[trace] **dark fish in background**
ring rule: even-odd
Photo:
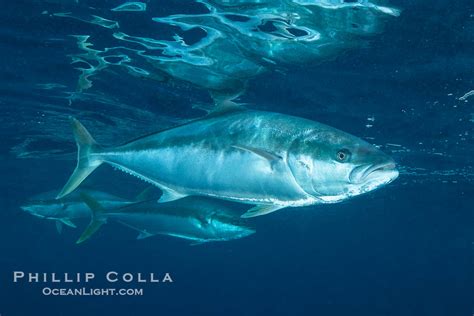
[[[232,207],[231,202],[205,197],[188,197],[171,202],[157,203],[155,199],[136,203],[113,209],[108,209],[90,195],[83,193],[81,195],[84,201],[92,210],[92,218],[91,222],[77,242],[81,243],[89,238],[104,224],[111,220],[116,221],[139,232],[137,239],[141,239],[156,235],[165,235],[189,240],[196,244],[218,241],[226,241],[245,237],[255,233],[255,229],[248,226],[245,220],[241,219],[239,215]]]
[[[56,225],[58,232],[62,231],[63,224],[75,228],[77,227],[72,221],[76,219],[90,218],[91,214],[89,207],[84,202],[81,196],[84,193],[98,201],[107,208],[115,208],[131,204],[142,200],[151,198],[151,188],[147,188],[136,197],[135,200],[129,200],[118,197],[109,193],[96,190],[82,189],[76,191],[69,195],[59,199],[56,199],[58,191],[51,191],[39,194],[32,197],[20,207],[21,209],[35,216],[56,221]]]

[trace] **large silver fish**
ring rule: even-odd
[[[115,148],[104,148],[98,145],[78,120],[72,119],[74,133],[78,148],[78,162],[76,168],[58,197],[63,197],[72,191],[96,168],[105,162],[159,187],[164,193],[160,201],[169,201],[192,195],[206,196],[257,205],[242,216],[249,217],[266,214],[282,208],[339,202],[354,196],[371,191],[392,181],[399,176],[394,160],[369,143],[342,131],[314,121],[276,113],[248,110],[233,106],[190,123],[139,138]]]
[[[91,214],[89,207],[83,201],[81,194],[85,193],[97,200],[105,207],[110,208],[115,208],[137,202],[138,201],[150,199],[150,189],[148,188],[138,195],[135,200],[127,200],[116,196],[109,193],[95,190],[85,189],[77,190],[71,194],[56,200],[58,191],[51,191],[39,194],[32,197],[21,206],[21,209],[35,216],[56,221],[56,225],[58,232],[62,232],[62,224],[75,228],[76,226],[73,221],[76,219],[90,218]]]
[[[194,244],[217,241],[225,241],[242,238],[255,233],[254,229],[248,226],[236,213],[232,208],[231,202],[205,197],[188,197],[174,201],[162,203],[156,203],[156,199],[137,203],[114,209],[105,209],[102,205],[87,194],[83,193],[83,200],[91,209],[93,213],[91,222],[77,242],[81,243],[88,239],[104,224],[110,219],[125,225],[139,232],[137,239],[141,239],[156,235],[166,235],[193,241]]]

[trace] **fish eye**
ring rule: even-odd
[[[336,155],[336,159],[340,162],[347,162],[349,159],[351,155],[351,152],[347,149],[342,149],[338,151]]]

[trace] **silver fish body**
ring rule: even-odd
[[[180,195],[201,195],[217,197],[235,201],[262,204],[303,205],[315,200],[303,190],[294,179],[287,161],[288,154],[293,141],[297,137],[292,125],[285,116],[276,113],[254,112],[244,112],[213,119],[208,119],[145,137],[103,153],[99,153],[99,158],[123,170],[161,187],[166,191],[170,190]],[[298,124],[307,123],[304,119]]]
[[[156,235],[166,235],[193,241],[193,243],[199,243],[219,241],[225,241],[242,238],[254,234],[255,230],[242,220],[232,208],[231,203],[222,200],[204,197],[188,197],[174,201],[162,203],[158,203],[154,200],[140,202],[116,209],[107,210],[87,196],[84,196],[84,200],[94,212],[90,227],[99,227],[110,220],[116,221],[139,232],[138,238],[140,239]],[[85,230],[78,242],[82,242],[89,238],[98,228]]]
[[[326,125],[301,118],[276,113],[245,110],[235,110],[209,117],[157,133],[145,136],[118,147],[107,149],[98,146],[82,125],[76,120],[73,124],[79,148],[78,166],[59,196],[63,196],[74,190],[87,175],[104,162],[157,186],[164,191],[164,202],[190,195],[206,196],[263,206],[266,210],[257,209],[251,216],[261,215],[282,208],[336,202],[367,192],[393,181],[398,175],[394,161],[375,147],[356,137]]]
[[[134,202],[113,195],[106,192],[86,189],[82,189],[73,192],[73,193],[60,199],[55,198],[58,192],[59,191],[50,191],[36,195],[27,200],[21,207],[24,211],[36,216],[47,219],[59,220],[64,219],[71,219],[89,218],[91,214],[90,210],[79,195],[85,191],[88,195],[92,196],[107,208],[116,208]]]

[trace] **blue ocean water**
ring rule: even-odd
[[[393,0],[389,1],[289,0],[142,1],[124,6],[125,1],[34,0],[4,3],[0,12],[0,70],[1,142],[0,283],[0,315],[357,315],[372,316],[388,315],[469,315],[473,313],[473,268],[472,263],[474,174],[473,159],[474,90],[474,7],[470,0],[446,1]],[[75,148],[68,118],[71,114],[81,120],[101,144],[115,145],[142,135],[204,116],[214,99],[236,96],[250,108],[299,116],[337,127],[377,145],[397,161],[401,176],[387,187],[339,204],[287,209],[253,219],[258,233],[240,240],[192,246],[186,241],[163,236],[137,240],[134,231],[118,225],[109,224],[83,245],[74,244],[88,220],[78,222],[79,229],[66,228],[58,235],[53,222],[34,217],[19,209],[23,202],[38,193],[61,188],[75,164]],[[41,289],[55,284],[13,283],[13,271],[58,273],[96,273],[95,288],[111,286],[99,277],[110,271],[161,275],[167,271],[173,276],[173,283],[118,284],[123,287],[143,287],[143,296],[44,296]],[[132,197],[146,187],[144,182],[107,167],[100,167],[86,184],[125,197]]]

